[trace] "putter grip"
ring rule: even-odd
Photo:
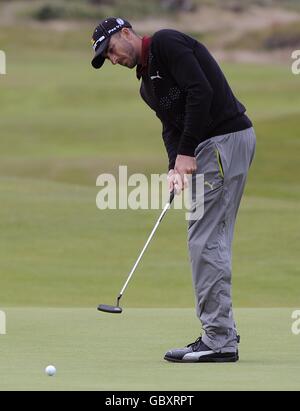
[[[169,202],[171,204],[173,200],[175,195],[175,191],[174,190],[170,193],[170,197]]]

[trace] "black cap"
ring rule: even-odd
[[[93,48],[95,52],[95,55],[91,63],[94,68],[98,69],[104,64],[105,58],[102,54],[106,49],[108,45],[110,37],[117,32],[121,30],[125,27],[130,28],[132,27],[129,22],[121,18],[109,17],[102,21],[95,29],[93,34],[92,39]]]

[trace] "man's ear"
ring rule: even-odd
[[[129,39],[131,36],[131,31],[126,27],[125,27],[121,29],[121,34],[124,38]]]

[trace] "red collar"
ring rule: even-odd
[[[147,71],[149,58],[149,54],[151,41],[151,37],[145,36],[142,39],[142,43],[141,60],[141,64],[138,65],[136,71],[137,78],[140,79],[144,73],[145,74]]]

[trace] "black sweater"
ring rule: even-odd
[[[174,30],[165,29],[157,32],[153,35],[150,48],[147,74],[143,74],[140,92],[143,99],[156,113],[163,125],[163,137],[169,159],[169,169],[174,167],[177,154],[194,156],[194,151],[200,142],[214,136],[242,130],[251,127],[252,123],[245,114],[246,109],[235,97],[225,77],[217,63],[204,45],[185,34]]]

